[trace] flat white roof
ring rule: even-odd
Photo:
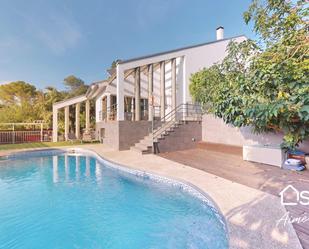
[[[123,64],[135,61],[149,58],[154,57],[171,53],[178,52],[182,50],[190,49],[202,46],[208,45],[225,41],[238,38],[246,35],[239,35],[237,36],[231,37],[219,40],[217,40],[209,42],[193,45],[184,47],[171,50],[157,53],[152,54],[138,57],[133,58],[120,61],[118,64]]]

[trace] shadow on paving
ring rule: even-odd
[[[309,171],[298,172],[288,171],[272,166],[243,161],[241,156],[214,151],[210,151],[202,149],[192,149],[190,150],[179,151],[159,154],[161,156],[167,159],[181,163],[191,167],[193,167],[218,176],[244,185],[249,187],[254,188],[273,195],[278,196],[281,191],[288,185],[292,185],[300,191],[305,190],[309,190]],[[309,221],[301,224],[293,224],[297,234],[304,248],[309,249]],[[309,217],[309,206],[298,205],[296,206],[286,206],[287,211],[294,217],[305,216]],[[258,205],[258,203],[250,203],[248,207],[254,205]],[[228,214],[231,216],[236,215],[237,211],[236,209],[234,214]],[[248,226],[253,225],[254,224],[248,224]],[[245,216],[250,214],[244,214]]]

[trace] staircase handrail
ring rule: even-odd
[[[201,106],[198,104],[186,103],[182,103],[168,113],[162,118],[161,119],[161,124],[166,122],[168,120],[170,124],[171,125],[163,125],[157,130],[152,132],[152,135],[153,141],[164,132],[177,122],[180,121],[177,119],[177,115],[180,111],[181,114],[187,114],[181,116],[189,117],[188,113],[189,107],[197,107],[201,110]],[[195,112],[194,114],[199,114],[200,116],[202,115],[202,111],[199,113]],[[195,110],[194,108],[192,109]]]

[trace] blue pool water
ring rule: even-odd
[[[155,181],[151,178],[138,176],[105,166],[102,161],[89,156],[64,154],[35,157],[25,157],[0,162],[0,249],[7,249],[72,249],[162,249],[166,248],[177,249],[218,249],[228,248],[225,226],[219,215],[213,208],[178,185]]]

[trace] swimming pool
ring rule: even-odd
[[[55,248],[69,249],[73,248],[96,249],[102,248],[107,249],[157,249],[162,248],[185,249],[190,248],[198,249],[202,248],[221,249],[228,248],[228,241],[226,227],[223,217],[206,197],[196,190],[185,184],[137,171],[127,169],[113,164],[86,152],[73,153],[64,151],[52,150],[50,151],[21,154],[0,162],[0,248],[57,249]]]

